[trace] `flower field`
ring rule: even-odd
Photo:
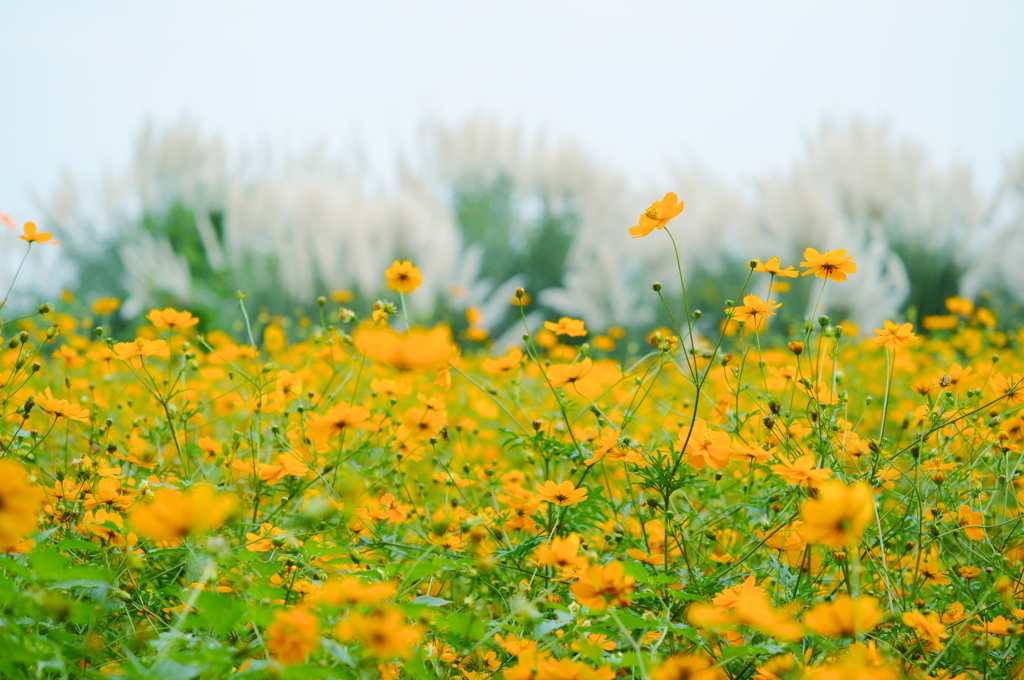
[[[665,323],[631,344],[621,328],[590,328],[578,318],[528,320],[530,291],[512,290],[506,304],[521,320],[521,342],[491,348],[472,307],[463,332],[414,325],[405,308],[425,278],[413,262],[397,262],[379,276],[392,295],[365,309],[348,310],[320,297],[317,317],[284,318],[254,312],[238,293],[239,334],[205,326],[189,310],[151,309],[131,337],[111,337],[105,327],[119,300],[71,300],[3,320],[0,361],[0,676],[14,678],[431,678],[737,680],[1024,677],[1024,453],[1024,329],[1006,324],[981,302],[949,297],[945,313],[861,330],[815,307],[802,325],[782,325],[790,282],[807,275],[818,299],[835,287],[855,298],[859,276],[856,253],[806,247],[802,263],[750,252],[740,288],[708,314],[689,306],[687,271],[676,252],[679,279],[652,284]],[[622,229],[622,258],[638,238],[659,239],[671,251],[684,204],[671,192]],[[26,259],[58,238],[27,223],[22,230]]]

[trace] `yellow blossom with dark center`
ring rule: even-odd
[[[423,283],[422,272],[409,261],[396,261],[386,270],[385,275],[390,288],[401,293],[410,293],[414,291]]]
[[[858,270],[853,260],[854,255],[847,255],[845,249],[840,249],[828,251],[823,254],[812,248],[806,248],[804,255],[805,260],[799,265],[807,269],[800,275],[804,276],[812,274],[819,278],[841,281],[847,280],[847,274],[854,273]]]

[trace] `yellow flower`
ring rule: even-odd
[[[292,664],[303,663],[309,655],[320,647],[320,624],[318,619],[307,607],[299,606],[286,610],[275,611],[274,620],[266,629],[267,639],[267,649],[277,661],[287,665]]]
[[[94,314],[101,315],[107,315],[117,311],[121,306],[121,301],[117,298],[108,297],[110,298],[101,298],[94,303],[92,310]]]
[[[854,255],[846,255],[845,249],[830,250],[823,254],[812,248],[806,248],[804,255],[805,261],[801,262],[800,267],[809,268],[800,275],[804,276],[812,274],[820,278],[841,281],[847,280],[847,274],[857,272],[857,265],[852,262]]]
[[[559,483],[549,480],[541,484],[537,484],[536,488],[539,500],[550,502],[562,506],[567,506],[585,501],[588,496],[588,489],[585,487],[576,488],[571,480],[567,480]]]
[[[1024,375],[1018,373],[1014,373],[1007,376],[997,373],[991,377],[991,385],[997,394],[1005,396],[1009,405],[1016,405],[1024,403]]]
[[[169,348],[165,340],[149,340],[142,338],[137,338],[131,342],[116,343],[113,347],[113,351],[118,359],[125,361],[138,357],[143,358],[155,356],[160,357],[169,357]]]
[[[186,492],[175,488],[162,488],[153,493],[150,501],[137,503],[133,508],[129,516],[130,521],[139,533],[154,540],[176,542],[186,537],[204,532],[221,526],[231,518],[236,505],[234,496],[229,494],[218,494],[212,485],[198,483]]]
[[[552,538],[549,545],[542,545],[537,548],[532,559],[535,564],[542,566],[551,566],[563,571],[575,572],[587,567],[587,558],[579,554],[581,540],[578,534],[569,534],[566,538],[556,537]]]
[[[505,374],[521,365],[524,357],[522,351],[517,348],[513,348],[508,355],[493,359],[484,359],[482,362],[482,368],[489,373],[494,374]]]
[[[804,616],[803,623],[815,633],[828,637],[857,636],[870,631],[881,621],[883,614],[876,599],[869,597],[854,599],[847,595],[841,595],[831,602],[817,604]]]
[[[912,341],[917,336],[912,332],[913,325],[909,322],[899,325],[887,319],[884,323],[884,329],[874,329],[874,333],[878,336],[870,341],[879,346],[896,349],[905,345]]]
[[[656,228],[663,229],[669,221],[680,214],[684,207],[684,203],[679,201],[676,193],[668,192],[662,200],[653,204],[641,215],[638,225],[630,228],[629,232],[633,238],[639,238],[647,235]]]
[[[24,233],[18,237],[29,242],[44,243],[54,245],[60,244],[60,242],[52,241],[52,234],[44,232],[37,232],[37,227],[32,221],[24,223]]]
[[[767,263],[762,263],[760,259],[756,259],[755,271],[769,273],[775,276],[787,278],[794,278],[800,275],[792,265],[783,269],[781,266],[781,261],[779,257],[774,256],[768,259]]]
[[[184,329],[197,325],[200,320],[187,311],[178,311],[169,307],[162,310],[154,309],[149,312],[146,317],[156,328],[165,329]]]
[[[36,404],[43,410],[57,418],[63,417],[69,420],[73,420],[81,422],[89,422],[90,411],[70,402],[53,397],[49,387],[46,387],[44,393],[36,393],[33,398]]]
[[[0,459],[0,550],[6,551],[20,542],[24,536],[36,529],[39,510],[45,495],[43,489],[31,483],[28,473],[20,464],[8,459]]]
[[[593,364],[591,359],[588,357],[573,364],[561,364],[550,366],[547,370],[548,384],[552,387],[562,387],[576,382],[582,378],[591,371]]]
[[[776,315],[775,310],[781,307],[781,304],[773,300],[765,301],[756,295],[746,295],[743,300],[743,305],[725,309],[726,313],[732,315],[733,320],[743,322],[752,322],[755,329],[759,329],[762,324],[768,317]]]
[[[355,577],[345,577],[341,578],[331,578],[323,582],[319,588],[310,592],[305,599],[306,602],[321,604],[337,607],[349,607],[359,604],[379,604],[396,596],[397,590],[393,584],[387,583],[369,583]]]
[[[422,632],[417,628],[407,625],[405,615],[398,610],[390,607],[376,610],[367,615],[354,612],[336,626],[337,637],[342,640],[362,643],[369,654],[380,659],[393,658],[408,658],[415,652],[422,637]]]
[[[749,576],[744,582],[731,587],[726,588],[711,601],[719,611],[730,611],[735,607],[741,595],[746,592],[751,591],[760,596],[766,596],[766,592],[764,588],[756,585],[756,581],[754,576]]]
[[[800,515],[804,522],[801,532],[805,540],[836,549],[843,549],[858,542],[865,529],[874,517],[874,508],[871,488],[861,481],[848,486],[839,481],[826,481],[817,486],[816,498],[808,499],[800,509]]]
[[[727,680],[728,676],[721,668],[716,667],[714,663],[702,657],[690,654],[683,654],[669,657],[665,660],[651,672],[651,680]]]
[[[727,433],[713,430],[709,428],[703,419],[697,418],[691,428],[685,428],[679,432],[678,440],[681,447],[685,444],[685,448],[683,452],[687,454],[687,463],[697,470],[702,470],[706,466],[716,470],[722,470],[727,466],[731,458],[732,452],[731,440]]]
[[[945,631],[945,627],[941,622],[937,613],[931,611],[926,615],[917,610],[903,612],[902,620],[904,624],[914,629],[919,638],[923,638],[927,644],[925,648],[928,651],[940,651],[945,646],[941,639],[949,636]]]
[[[566,317],[562,317],[557,323],[551,322],[545,322],[544,327],[557,335],[566,335],[572,337],[582,337],[587,335],[583,321]]]
[[[613,606],[628,606],[630,602],[630,595],[635,589],[635,581],[633,577],[625,575],[623,563],[619,562],[611,562],[604,566],[594,565],[583,571],[578,581],[571,586],[571,591],[580,605],[587,606],[594,610],[603,610]]]
[[[781,464],[771,466],[773,471],[785,480],[787,484],[797,486],[806,484],[810,487],[816,486],[821,483],[831,475],[832,468],[816,468],[815,457],[811,454],[805,454],[792,462],[780,455]]]
[[[945,300],[945,305],[948,311],[953,314],[957,314],[968,318],[974,311],[975,307],[972,301],[959,297],[950,297]]]
[[[443,325],[430,330],[414,328],[402,334],[386,327],[360,326],[353,335],[353,340],[356,347],[369,357],[403,371],[422,370],[433,368],[446,362],[455,351],[450,330]]]
[[[396,260],[390,268],[386,270],[385,274],[389,287],[394,290],[401,293],[410,293],[416,290],[423,282],[423,278],[420,270],[409,261],[398,261]]]
[[[982,513],[977,511],[972,512],[970,506],[966,505],[962,505],[958,510],[958,523],[968,538],[975,541],[985,540],[986,534],[983,528],[984,520]]]
[[[373,425],[370,421],[371,412],[361,406],[351,406],[345,402],[341,402],[324,415],[310,414],[310,428],[314,441],[325,444],[331,437],[345,432],[346,428],[367,429],[372,429]]]

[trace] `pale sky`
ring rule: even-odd
[[[400,153],[409,153],[424,120],[455,124],[475,115],[492,116],[553,140],[573,139],[596,160],[640,185],[659,182],[669,166],[696,163],[737,185],[773,170],[785,170],[825,118],[888,121],[896,133],[924,144],[940,163],[957,159],[971,166],[982,186],[996,182],[1003,157],[1024,145],[1024,39],[1024,2],[813,2],[809,0],[702,2],[529,1],[295,2],[182,0],[162,3],[121,0],[29,2],[0,1],[0,209],[21,222],[36,217],[28,192],[49,193],[63,168],[94,184],[105,169],[125,168],[133,140],[147,119],[169,123],[187,114],[238,148],[300,149],[321,140],[340,150],[357,141],[375,172],[391,172]]]

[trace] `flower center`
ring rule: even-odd
[[[656,205],[652,205],[645,211],[644,215],[649,218],[656,220],[660,220],[660,211]]]

